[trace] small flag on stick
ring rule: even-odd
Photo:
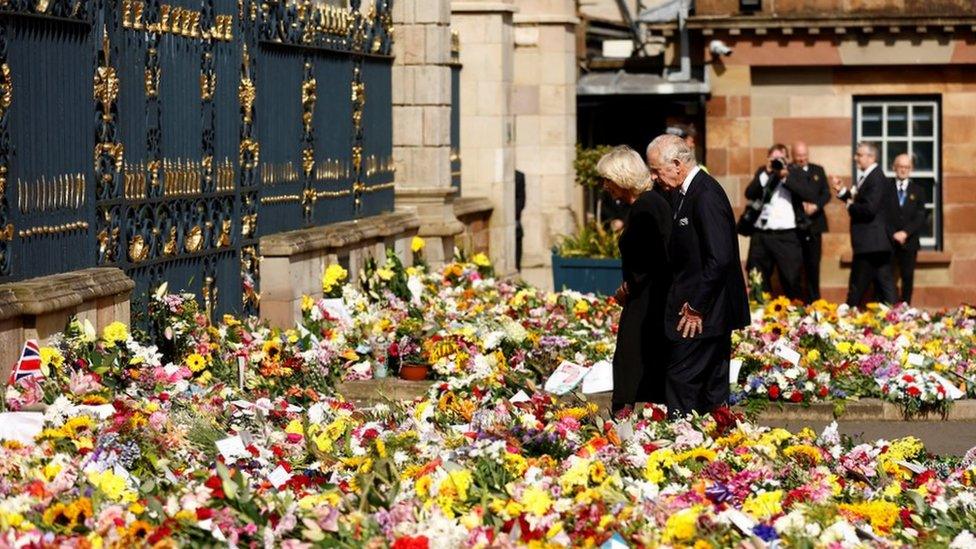
[[[31,339],[26,341],[20,358],[14,366],[7,384],[13,384],[25,378],[33,376],[42,376],[40,351],[36,340]]]

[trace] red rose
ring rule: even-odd
[[[913,376],[909,374],[905,374],[902,378],[902,380],[908,383],[910,383],[914,382],[914,378]]]
[[[769,387],[768,392],[769,396],[771,400],[775,400],[779,398],[780,394],[780,388],[775,384]]]
[[[916,397],[920,396],[921,392],[919,388],[915,386],[912,386],[907,389],[908,394],[911,396]]]
[[[819,389],[818,394],[821,398],[826,398],[829,393],[829,389],[825,386],[823,386]]]
[[[807,371],[808,379],[814,379],[816,376],[816,371],[812,368],[808,368]]]
[[[422,536],[404,536],[396,539],[390,548],[394,549],[428,549],[429,545],[428,537],[420,535]]]
[[[213,510],[209,508],[204,507],[196,509],[196,514],[197,520],[203,521],[212,518],[213,514]]]
[[[803,394],[799,391],[794,391],[790,396],[790,400],[795,403],[798,403],[803,401]]]

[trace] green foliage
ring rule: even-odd
[[[591,148],[584,148],[578,144],[576,146],[576,156],[574,160],[575,179],[578,184],[586,188],[598,189],[602,184],[602,178],[598,173],[596,169],[597,163],[602,156],[612,150],[612,147],[604,145]]]
[[[568,235],[563,237],[555,248],[558,255],[565,257],[610,258],[619,258],[618,233],[604,229],[600,224],[592,222],[582,226],[575,235]]]

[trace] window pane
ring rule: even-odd
[[[918,137],[928,137],[934,135],[933,110],[932,106],[914,106],[912,112],[912,128],[913,136]]]
[[[925,197],[926,204],[930,206],[934,206],[935,181],[930,178],[913,178],[913,180],[921,186]],[[933,207],[927,207],[927,222],[924,229],[920,233],[921,238],[934,236],[935,218]]]
[[[900,154],[908,152],[908,143],[904,141],[887,141],[885,148],[885,157],[882,164],[886,170],[890,170],[895,157]]]
[[[908,113],[908,106],[889,106],[887,117],[887,135],[890,137],[907,137],[908,133],[908,127],[907,123]]]
[[[871,137],[882,137],[882,106],[863,106],[861,113],[861,135],[866,138]]]
[[[912,150],[914,158],[914,169],[917,171],[932,171],[933,167],[933,142],[921,142],[917,141],[912,143]]]

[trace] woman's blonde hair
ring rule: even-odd
[[[637,194],[647,191],[652,187],[652,179],[648,168],[638,152],[625,145],[619,145],[601,157],[597,164],[596,169],[600,176],[612,182],[619,187]]]

